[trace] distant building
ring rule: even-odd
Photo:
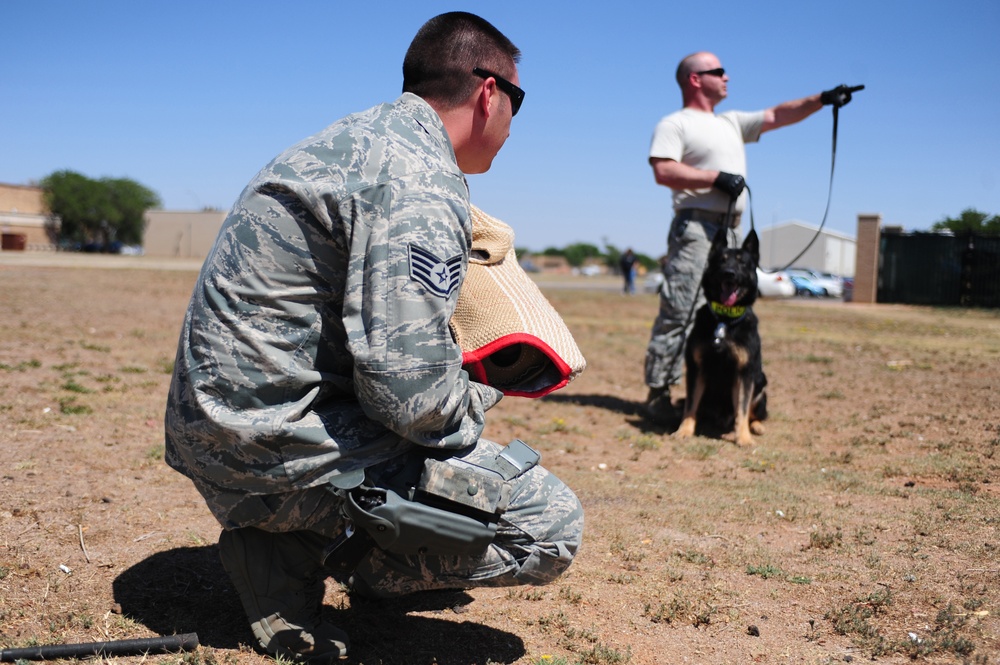
[[[847,277],[853,277],[855,273],[856,241],[852,236],[824,229],[817,235],[818,227],[794,221],[763,228],[756,228],[760,241],[760,264],[762,268],[771,270],[785,267],[795,259],[793,267],[809,268],[821,272],[826,272]],[[794,258],[811,243],[812,244],[799,259]]]
[[[54,239],[50,234],[50,224],[58,225],[58,219],[52,220],[44,200],[43,189],[39,187],[7,184],[0,183],[0,231],[2,238],[1,249],[8,250],[51,251],[56,249]]]
[[[526,258],[534,268],[538,272],[553,274],[571,274],[572,268],[567,260],[564,256],[538,254],[534,254]],[[525,262],[522,261],[522,267]]]
[[[146,226],[143,239],[143,253],[148,256],[193,259],[204,259],[211,248],[227,215],[226,211],[213,210],[197,211],[148,210],[145,215]]]

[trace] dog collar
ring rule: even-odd
[[[712,312],[718,316],[734,319],[740,318],[744,316],[747,308],[744,306],[728,306],[712,301],[710,305]]]

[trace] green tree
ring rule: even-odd
[[[563,250],[563,254],[571,266],[576,267],[582,266],[585,260],[589,258],[598,258],[602,256],[600,249],[593,244],[585,243],[575,243],[567,246]]]
[[[935,231],[951,231],[955,233],[963,233],[1000,234],[1000,215],[989,216],[988,213],[982,212],[972,208],[968,208],[962,211],[958,218],[945,218],[934,223],[930,230]]]
[[[41,181],[46,202],[53,215],[60,217],[61,223],[58,233],[58,240],[62,243],[95,243],[105,246],[115,241],[131,244],[141,243],[143,232],[143,217],[146,210],[161,204],[156,194],[137,182],[123,178],[94,180],[73,171],[61,170],[51,174]]]
[[[106,188],[110,204],[109,214],[111,218],[109,221],[114,233],[107,241],[117,240],[125,244],[142,244],[145,220],[144,215],[148,209],[161,206],[160,199],[155,193],[131,179],[121,178],[119,179],[104,179],[100,181]]]

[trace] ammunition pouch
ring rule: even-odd
[[[457,457],[440,460],[426,457],[419,480],[411,487],[393,488],[369,486],[367,482],[345,493],[344,513],[354,526],[369,536],[374,545],[386,551],[401,554],[466,555],[483,553],[496,536],[498,521],[508,507],[512,489],[510,481],[535,465],[539,459],[538,453],[519,440],[515,440],[487,465],[474,464]]]

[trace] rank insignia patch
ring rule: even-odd
[[[436,295],[447,298],[457,287],[459,282],[461,267],[461,254],[447,259],[441,259],[425,249],[411,244],[409,248],[410,277],[420,283]]]

